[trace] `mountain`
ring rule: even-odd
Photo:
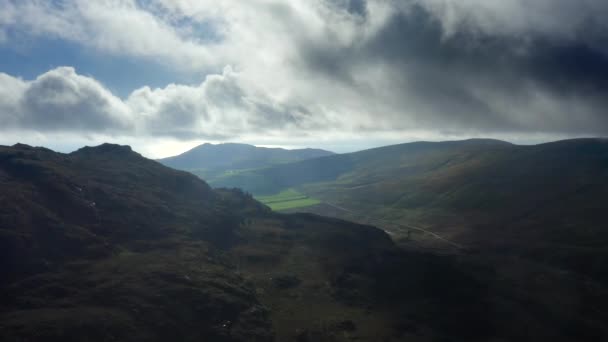
[[[230,240],[237,217],[222,207],[222,198],[207,185],[187,173],[172,170],[141,157],[126,146],[106,145],[82,149],[67,156],[44,149],[18,145],[0,148],[0,181],[3,190],[0,199],[0,236],[2,303],[0,314],[0,339],[6,341],[24,340],[33,341],[123,341],[192,340],[208,337],[220,341],[227,340],[221,322],[234,322],[234,334],[241,340],[268,340],[271,335],[266,313],[251,290],[234,274],[226,271],[221,259],[207,251],[213,244],[222,245]]]
[[[289,187],[312,183],[339,181],[345,177],[349,177],[348,182],[360,182],[353,185],[360,186],[373,182],[365,178],[374,177],[380,179],[398,172],[402,169],[414,165],[423,158],[427,158],[431,155],[443,154],[462,149],[472,151],[496,147],[509,146],[510,144],[501,141],[474,139],[474,140],[437,143],[420,142],[389,146],[345,154],[338,154],[278,165],[263,169],[245,171],[223,177],[217,184],[225,186],[238,186],[259,195],[270,194]],[[355,179],[351,181],[350,176]]]
[[[267,148],[244,144],[231,143],[217,144],[218,145],[206,143],[198,146],[177,156],[161,159],[158,161],[167,166],[177,169],[190,171],[198,175],[207,180],[211,180],[229,171],[233,172],[239,170],[262,168],[278,164],[297,161],[324,156],[333,155],[333,153],[328,151],[317,149],[300,149],[290,150],[279,148]]]
[[[434,143],[422,142],[390,146],[348,154],[325,157],[246,172],[223,179],[220,185],[240,187],[255,194],[265,194],[292,188],[322,203],[313,207],[296,209],[379,226],[393,233],[395,238],[407,244],[411,240],[426,240],[431,247],[461,246],[539,260],[564,269],[592,276],[605,282],[608,278],[603,264],[608,261],[608,230],[604,229],[606,204],[604,200],[608,195],[608,139],[576,139],[530,146],[520,146],[494,140],[472,140]]]
[[[64,154],[24,145],[0,148],[0,340],[5,341],[331,341],[465,341],[596,341],[608,338],[605,307],[608,302],[606,287],[589,279],[554,270],[544,265],[516,259],[499,259],[476,253],[439,254],[401,249],[382,229],[312,214],[281,214],[273,212],[240,190],[213,189],[195,176],[146,159],[125,146],[104,144]]]

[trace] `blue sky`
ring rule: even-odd
[[[538,0],[532,3],[522,0],[416,0],[396,1],[374,0],[200,0],[24,1],[0,0],[0,144],[12,144],[18,141],[64,150],[106,141],[130,144],[151,158],[175,154],[200,143],[231,141],[273,146],[326,148],[341,152],[415,140],[438,140],[489,137],[524,143],[584,136],[605,136],[608,129],[606,114],[608,82],[608,23],[608,3],[601,1]]]
[[[40,38],[35,38],[25,43],[20,42],[20,46],[0,45],[0,64],[4,70],[3,71],[25,79],[33,79],[47,71],[62,66],[74,66],[80,74],[88,75],[98,80],[114,93],[122,98],[126,98],[133,90],[147,85],[153,88],[164,87],[171,83],[193,84],[200,83],[204,78],[204,74],[192,74],[176,72],[172,67],[158,62],[144,60],[126,56],[120,56],[100,53],[99,51],[84,49],[80,44],[58,39]]]

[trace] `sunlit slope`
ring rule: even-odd
[[[279,211],[313,206],[318,204],[321,202],[319,200],[312,198],[293,189],[288,189],[286,190],[274,195],[264,196],[259,196],[255,198],[265,204],[269,206],[272,210]]]

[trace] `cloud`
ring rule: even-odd
[[[12,76],[0,72],[0,114],[0,127],[10,127],[14,125],[15,121],[19,120],[19,108],[21,99],[27,86],[25,82],[19,79],[11,77]]]
[[[448,36],[463,31],[476,32],[484,34],[507,36],[540,35],[561,39],[578,39],[581,32],[591,27],[597,27],[604,31],[608,25],[603,19],[608,12],[608,3],[601,0],[583,0],[579,1],[559,0],[537,0],[533,1],[521,0],[511,0],[507,1],[495,0],[415,0],[413,3],[424,8],[434,15],[441,22],[445,35]]]
[[[34,81],[29,83],[23,94],[21,101],[21,126],[43,130],[92,130],[97,131],[114,130],[119,131],[129,129],[131,125],[131,120],[128,108],[125,107],[121,100],[113,95],[98,82],[91,78],[79,75],[70,67],[61,67],[50,71],[40,76]]]
[[[277,130],[292,130],[305,129],[310,125],[308,112],[305,108],[293,106],[276,101],[262,92],[257,91],[253,85],[248,85],[231,67],[226,67],[221,75],[209,75],[199,86],[170,85],[165,88],[153,90],[147,87],[136,90],[129,97],[126,102],[133,112],[141,118],[141,126],[146,134],[172,136],[182,138],[202,138],[220,140],[238,137],[249,132],[264,134]]]
[[[479,132],[549,132],[605,135],[607,131],[608,55],[605,50],[608,31],[600,17],[608,6],[599,1],[585,1],[578,7],[573,21],[566,19],[574,9],[571,2],[557,1],[539,1],[526,7],[523,2],[420,0],[399,2],[374,30],[362,30],[352,45],[308,44],[303,50],[303,62],[307,69],[354,89],[367,92],[394,129],[425,129],[469,134]],[[374,107],[364,105],[365,111],[374,112]],[[559,21],[568,22],[557,30]]]
[[[32,81],[25,81],[0,72],[0,122],[4,122],[3,129],[23,129],[41,131],[71,131],[80,130],[86,132],[122,131],[130,129],[131,121],[129,110],[124,105],[121,100],[113,95],[98,82],[91,78],[79,75],[70,67],[60,67],[43,74]]]
[[[19,129],[38,132],[99,133],[118,135],[169,137],[185,140],[190,139],[205,139],[220,140],[238,137],[249,131],[258,134],[272,134],[277,131],[297,131],[322,126],[318,117],[312,117],[305,107],[277,101],[249,85],[231,67],[226,67],[222,74],[210,75],[200,84],[192,86],[171,84],[164,88],[153,89],[145,87],[136,90],[124,101],[115,96],[100,83],[93,78],[77,74],[72,67],[58,67],[28,82],[0,72],[0,125],[0,130],[12,130]]]
[[[256,0],[244,1],[190,0],[18,1],[0,0],[0,44],[18,44],[19,37],[48,37],[74,42],[97,54],[120,55],[153,60],[181,71],[201,75],[200,84],[171,84],[162,88],[136,88],[127,98],[119,99],[91,76],[83,76],[68,68],[53,69],[33,80],[24,80],[0,73],[0,122],[3,128],[48,131],[115,132],[136,137],[171,137],[182,140],[195,139],[232,140],[257,138],[290,140],[347,139],[389,136],[395,138],[443,136],[608,135],[608,21],[608,3],[603,0],[510,0]]]
[[[153,59],[157,61],[168,61],[172,64],[189,70],[202,68],[212,64],[210,53],[206,47],[195,40],[194,37],[181,34],[180,30],[140,5],[136,1],[124,0],[91,1],[85,0],[53,1],[25,0],[17,2],[9,0],[0,0],[0,6],[6,14],[0,16],[0,24],[4,29],[14,31],[13,35],[62,39],[82,44],[82,45],[105,53]]]

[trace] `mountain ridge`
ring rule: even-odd
[[[291,210],[310,212],[379,226],[393,233],[395,238],[407,244],[411,233],[435,246],[449,247],[421,233],[427,230],[466,247],[508,251],[512,254],[548,260],[555,265],[608,281],[607,275],[599,265],[597,260],[608,260],[608,254],[597,247],[608,240],[608,232],[601,229],[604,207],[602,199],[608,192],[608,141],[600,138],[566,140],[535,145],[515,145],[498,141],[474,140],[441,143],[421,142],[396,145],[342,155],[319,158],[250,171],[224,178],[219,185],[240,187],[255,194],[277,192],[291,187],[322,204]],[[409,226],[424,228],[412,230]]]
[[[252,145],[237,143],[229,143],[215,144],[205,143],[176,156],[160,159],[158,161],[168,166],[180,169],[192,170],[201,169],[213,170],[221,168],[224,169],[240,169],[257,168],[279,163],[306,159],[333,154],[333,152],[317,149],[308,148],[304,149],[292,149],[259,147]]]

